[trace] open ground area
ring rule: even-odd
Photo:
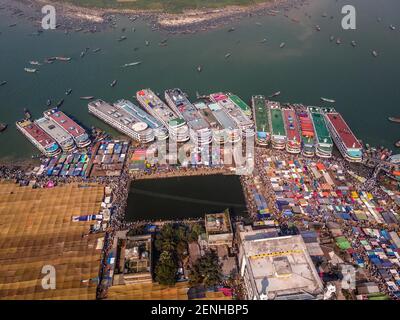
[[[104,8],[124,8],[146,10],[161,10],[165,12],[180,12],[186,9],[220,8],[232,5],[237,5],[242,6],[253,5],[257,3],[270,2],[270,0],[223,0],[219,1],[207,0],[174,0],[170,1],[154,0],[113,0],[109,1],[103,0],[63,0],[59,2],[65,2],[80,6]]]

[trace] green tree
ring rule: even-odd
[[[160,257],[155,269],[155,277],[156,281],[163,285],[174,285],[176,281],[177,269],[177,267],[175,262],[172,256],[169,252],[165,251],[161,253]]]
[[[203,284],[207,287],[214,286],[220,284],[222,277],[222,271],[220,263],[219,265],[218,257],[215,251],[209,250],[203,257],[199,258],[193,267],[190,274],[190,280],[189,278],[191,284]]]
[[[179,258],[182,259],[186,256],[188,255],[188,247],[187,242],[183,241],[179,241],[176,247],[176,252]]]
[[[191,229],[188,236],[188,242],[193,242],[198,240],[199,235],[200,235],[205,232],[204,226],[202,224],[198,223],[194,224],[192,224]]]

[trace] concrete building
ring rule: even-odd
[[[233,231],[230,216],[227,210],[225,212],[213,214],[205,214],[205,223],[206,233],[208,245],[212,247],[213,246],[226,245],[231,248],[233,244]]]
[[[323,285],[313,264],[301,235],[280,237],[271,237],[271,233],[264,230],[248,230],[243,232],[239,232],[239,264],[240,274],[244,281],[247,299],[262,300],[295,300],[322,299]]]
[[[120,285],[136,283],[152,283],[152,239],[151,235],[130,236],[128,235],[125,237],[117,239],[117,256],[113,280],[113,285]]]

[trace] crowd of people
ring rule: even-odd
[[[23,167],[14,167],[0,166],[0,179],[12,180],[25,186],[33,181],[33,187],[46,187],[50,181],[54,185],[76,182],[80,183],[99,183],[112,189],[112,205],[110,209],[110,220],[106,232],[101,257],[101,270],[99,275],[98,298],[106,298],[111,279],[110,274],[112,267],[109,263],[110,254],[115,251],[114,241],[116,232],[124,230],[143,231],[146,225],[156,225],[160,227],[165,221],[146,220],[129,222],[125,219],[130,183],[136,179],[157,178],[176,176],[228,173],[230,168],[224,167],[209,167],[203,166],[187,168],[183,168],[176,166],[166,166],[154,169],[150,172],[129,173],[129,166],[125,165],[120,177],[49,177],[43,174],[39,176]],[[363,247],[353,233],[351,228],[354,224],[354,221],[339,219],[331,212],[324,210],[319,210],[317,216],[290,217],[283,215],[277,207],[275,194],[265,166],[265,159],[273,155],[282,160],[292,160],[293,156],[283,151],[271,150],[263,148],[255,148],[255,166],[252,174],[240,176],[246,200],[247,209],[249,216],[255,219],[258,209],[254,199],[253,191],[256,177],[259,181],[258,186],[267,203],[273,217],[283,229],[294,222],[299,228],[304,228],[304,221],[308,220],[319,223],[324,226],[331,221],[339,223],[345,236],[352,242],[355,250],[366,262],[366,268],[372,281],[376,282],[382,291],[391,296],[384,281],[374,265],[370,263]],[[328,167],[333,164],[340,166],[346,174],[350,170],[356,174],[367,179],[363,182],[348,176],[353,182],[354,189],[360,191],[366,190],[379,197],[387,197],[386,193],[382,190],[373,175],[373,171],[365,166],[349,164],[341,158],[335,158],[322,160],[318,158],[312,159],[316,162],[322,162]],[[376,221],[364,220],[357,223],[359,227],[372,228],[384,227],[389,230],[398,230],[398,226],[381,226]],[[396,209],[396,204],[388,200],[389,208]],[[192,223],[194,219],[184,219],[182,223]]]
[[[282,228],[294,223],[300,230],[306,228],[304,222],[318,223],[326,230],[328,222],[334,222],[339,224],[344,236],[351,241],[352,247],[365,262],[365,268],[371,281],[374,281],[379,287],[381,292],[386,294],[392,298],[395,298],[388,288],[385,280],[378,271],[376,265],[371,263],[365,250],[360,241],[360,237],[354,233],[352,227],[376,229],[384,229],[388,231],[399,231],[399,224],[393,224],[379,223],[372,219],[356,221],[343,219],[338,218],[333,211],[331,211],[317,207],[317,215],[309,216],[300,215],[290,216],[286,216],[277,208],[275,192],[272,189],[268,173],[266,172],[265,159],[272,156],[271,150],[256,148],[255,169],[252,176],[245,176],[241,178],[247,201],[248,209],[249,213],[254,217],[257,212],[257,208],[251,190],[254,186],[254,181],[255,177],[261,180],[262,189],[260,191],[264,196],[272,210],[274,220],[278,222],[279,226]],[[346,179],[352,182],[352,187],[356,192],[368,191],[375,197],[386,200],[385,210],[398,210],[398,206],[388,196],[382,189],[375,179],[371,178],[372,170],[361,165],[350,164],[340,158],[335,158],[323,160],[315,158],[315,162],[323,162],[327,168],[333,165],[338,165],[346,175]],[[277,158],[288,161],[293,160],[293,156],[285,152],[274,150],[272,155]],[[358,175],[362,177],[368,177],[365,182],[358,181],[348,174],[350,170]],[[399,270],[400,266],[396,265],[396,269]]]

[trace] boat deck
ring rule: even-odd
[[[314,139],[315,136],[314,127],[312,123],[311,119],[309,115],[306,111],[300,111],[298,114],[299,123],[300,123],[301,132],[301,136],[304,143],[312,143]]]
[[[336,112],[332,113],[327,113],[326,116],[333,126],[343,142],[346,148],[358,148],[356,149],[362,148],[361,144],[360,143],[351,130],[341,115],[341,114],[340,114]]]
[[[253,123],[244,112],[229,99],[228,95],[227,95],[223,93],[215,93],[210,95],[210,99],[214,102],[218,104],[229,113],[229,114],[238,125],[241,128],[253,127]]]
[[[53,138],[40,127],[36,124],[32,122],[29,120],[25,120],[17,123],[22,128],[34,139],[42,146],[45,148],[51,144],[55,144],[56,142]]]
[[[154,92],[149,89],[144,89],[137,92],[137,96],[143,101],[144,107],[152,111],[156,116],[157,114],[158,119],[168,125],[177,126],[181,125],[185,121],[181,118],[166,105]]]
[[[73,143],[72,137],[63,129],[56,125],[50,120],[44,117],[43,117],[39,119],[34,122],[39,126],[47,133],[59,143],[62,144],[68,142]]]
[[[230,100],[244,112],[247,114],[251,114],[251,110],[249,106],[238,96],[233,94],[230,94],[229,97]]]
[[[272,128],[272,134],[274,135],[285,136],[286,134],[284,122],[282,113],[281,109],[277,108],[270,108],[270,112]]]
[[[230,130],[237,129],[237,127],[233,120],[232,120],[222,108],[219,104],[215,103],[210,103],[208,106],[219,123],[221,125],[222,129],[228,129]]]
[[[171,90],[166,90],[165,95],[169,97],[172,101],[182,117],[191,128],[196,131],[210,128],[209,126],[195,107],[194,107],[181,90],[177,89],[173,89]]]
[[[155,129],[162,127],[162,126],[161,122],[160,122],[152,116],[128,100],[122,100],[124,99],[117,101],[114,105],[122,111],[129,117],[132,117],[138,121],[146,123],[150,128]]]
[[[317,138],[319,143],[323,143],[332,144],[332,139],[328,130],[325,122],[324,117],[320,112],[316,111],[311,111],[311,114]]]
[[[84,129],[69,117],[61,111],[52,109],[44,112],[44,115],[52,120],[60,126],[66,131],[73,137],[76,138],[86,133]]]
[[[257,97],[253,97],[254,103],[254,115],[256,127],[257,132],[270,132],[268,113],[268,111],[266,107],[266,102],[264,97],[256,96]]]
[[[293,141],[300,142],[299,124],[294,110],[292,109],[285,109],[284,108],[283,113],[285,124],[286,134],[289,141]]]

